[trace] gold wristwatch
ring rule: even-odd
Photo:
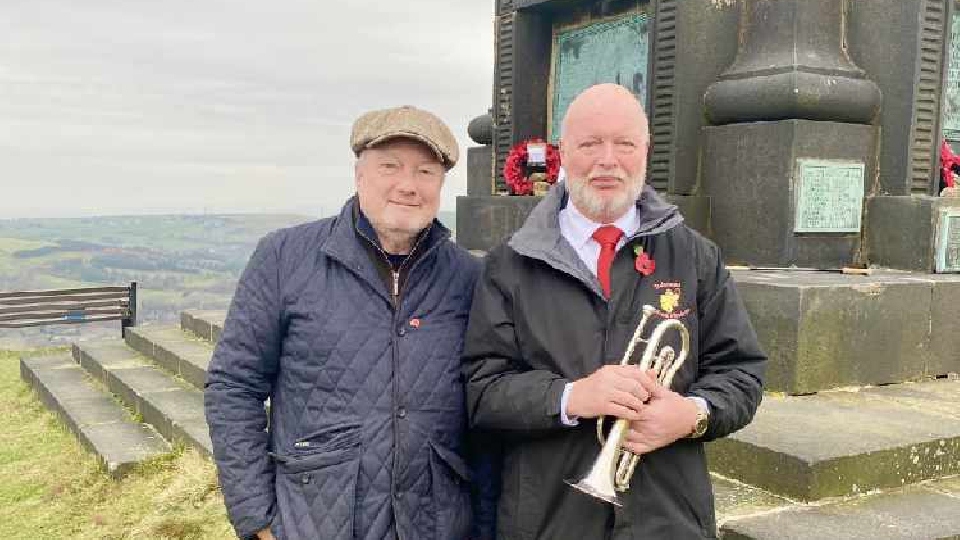
[[[692,399],[697,407],[697,416],[695,425],[692,431],[688,436],[688,438],[696,439],[701,437],[705,434],[708,427],[709,419],[709,406],[697,399]]]

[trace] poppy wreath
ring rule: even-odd
[[[543,140],[534,138],[516,144],[506,156],[503,175],[507,185],[513,195],[529,195],[533,193],[534,182],[530,177],[527,145],[531,143],[543,143]],[[550,184],[554,184],[558,178],[560,166],[560,158],[557,146],[546,142],[546,168],[544,181]]]

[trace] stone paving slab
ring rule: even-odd
[[[139,414],[143,415],[143,395],[147,393],[172,391],[181,389],[182,385],[176,382],[171,376],[155,366],[142,366],[138,367],[116,368],[105,368],[105,379],[107,388],[113,393],[119,397],[122,402]]]
[[[806,501],[829,497],[853,495],[879,488],[894,488],[926,480],[960,473],[960,422],[956,419],[960,404],[960,381],[937,380],[853,391],[837,391],[808,396],[766,396],[753,422],[741,431],[707,446],[712,469],[717,473],[789,498]]]
[[[797,504],[789,500],[772,494],[755,487],[733,481],[717,475],[713,474],[711,478],[714,492],[715,510],[718,526],[722,526],[728,520],[756,514]]]
[[[213,350],[212,345],[173,326],[162,326],[128,328],[126,342],[129,346],[148,357],[164,368],[182,377],[197,388],[202,389]]]
[[[909,383],[880,387],[870,387],[859,390],[864,399],[873,400],[879,400],[920,411],[960,420],[960,386],[956,379],[940,379],[921,383]]]
[[[181,328],[185,331],[191,332],[195,335],[210,342],[215,343],[218,341],[223,329],[223,325],[226,317],[226,311],[200,310],[189,310],[181,313]]]
[[[100,359],[109,359],[109,367],[136,367],[150,365],[147,360],[129,347],[122,339],[110,339],[101,340],[79,344],[73,344],[71,352],[75,362],[79,363],[93,378],[107,385],[106,374],[103,370],[99,361],[94,361],[92,357]]]
[[[202,391],[191,385],[175,379],[170,373],[153,364],[147,363],[136,364],[124,359],[129,357],[127,353],[102,346],[97,352],[85,345],[78,347],[88,363],[97,365],[104,374],[107,388],[119,397],[121,401],[141,416],[144,422],[151,425],[162,435],[170,441],[181,441],[209,455],[211,451],[204,415]],[[203,429],[197,428],[196,423],[202,424]]]
[[[928,488],[945,494],[949,494],[960,498],[960,475],[946,478],[936,480],[923,484]]]
[[[933,540],[960,539],[960,498],[935,491],[924,485],[891,492],[853,498],[822,505],[798,505],[758,515],[728,521],[721,527],[721,540],[812,540],[835,539],[858,540]]]
[[[97,456],[108,473],[116,479],[125,475],[141,462],[170,452],[170,446],[159,434],[150,427],[134,421],[126,410],[103,391],[96,387],[83,368],[67,354],[26,358],[21,359],[21,374],[23,379],[36,389],[43,403],[62,418],[81,443]]]

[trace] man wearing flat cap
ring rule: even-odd
[[[460,359],[464,331],[479,267],[470,254],[450,241],[450,232],[435,219],[446,172],[458,162],[458,144],[447,126],[431,113],[409,106],[366,113],[355,121],[350,142],[357,159],[354,171],[356,195],[347,201],[338,216],[273,232],[261,240],[241,277],[209,369],[205,395],[206,414],[226,507],[239,538],[292,540],[459,540],[488,537],[493,526],[472,518],[470,471],[465,440],[465,402]],[[492,508],[492,504],[474,500],[478,508]]]

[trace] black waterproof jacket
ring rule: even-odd
[[[567,199],[562,184],[555,186],[508,242],[490,252],[475,292],[465,345],[468,409],[471,426],[499,431],[506,444],[497,523],[497,540],[669,539],[682,540],[716,537],[713,497],[702,442],[727,435],[749,423],[759,404],[766,360],[717,247],[684,224],[675,207],[666,203],[648,186],[637,202],[642,222],[640,229],[617,254],[611,270],[612,299],[604,299],[598,282],[559,232],[558,214]],[[704,397],[712,408],[708,431],[701,440],[683,439],[644,456],[633,476],[630,489],[621,495],[622,510],[597,501],[564,484],[566,479],[582,479],[599,454],[595,420],[581,420],[576,428],[562,425],[559,414],[563,385],[590,374],[606,363],[619,363],[646,303],[658,310],[649,329],[665,318],[679,318],[690,331],[692,351],[673,381],[672,389],[682,394]],[[643,277],[635,267],[635,247],[641,247],[655,260],[655,272]],[[679,350],[677,332],[667,332],[664,342]]]

